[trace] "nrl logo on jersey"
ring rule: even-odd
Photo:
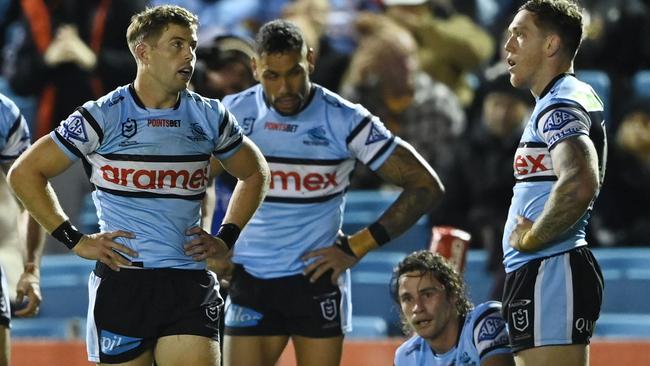
[[[252,133],[254,124],[256,120],[254,117],[245,117],[240,124],[243,133],[248,136]]]
[[[121,128],[122,132],[122,136],[126,137],[127,139],[133,137],[137,132],[137,124],[136,120],[131,118],[127,118],[127,120],[123,122]]]

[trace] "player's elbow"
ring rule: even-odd
[[[11,166],[7,174],[7,181],[10,187],[15,193],[19,191],[20,187],[24,186],[24,182],[28,182],[29,170],[28,165],[23,162],[22,160],[18,160]]]
[[[595,197],[598,192],[599,188],[599,184],[598,177],[593,174],[585,174],[581,176],[576,185],[575,196],[574,196],[577,201],[587,207]]]
[[[444,186],[437,174],[431,169],[426,169],[415,182],[414,190],[416,191],[418,199],[420,199],[428,205],[429,209],[432,209],[442,198],[445,192]]]

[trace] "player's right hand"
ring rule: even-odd
[[[214,236],[197,226],[191,228],[186,231],[186,235],[195,237],[184,245],[185,254],[192,257],[196,261],[202,261],[208,258],[219,259],[226,258],[229,254],[230,251],[224,241],[218,237]]]
[[[85,235],[82,238],[72,250],[79,256],[86,259],[97,260],[105,264],[115,271],[119,271],[119,266],[130,266],[132,263],[120,253],[123,253],[131,257],[138,257],[137,252],[113,240],[118,237],[135,238],[134,234],[126,231],[118,230],[118,231]]]
[[[218,278],[220,282],[221,287],[228,288],[235,266],[231,260],[233,253],[231,250],[226,257],[220,258],[208,257],[206,260],[207,269],[212,271],[216,273]]]

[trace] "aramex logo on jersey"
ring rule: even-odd
[[[103,180],[113,184],[140,189],[151,190],[161,190],[167,188],[178,188],[194,190],[199,190],[206,187],[208,179],[208,167],[197,169],[195,171],[167,169],[156,170],[150,169],[131,169],[112,166],[107,164],[100,168]]]
[[[298,171],[288,171],[272,170],[271,175],[270,190],[276,188],[276,183],[279,189],[286,190],[292,189],[296,191],[301,191],[303,187],[309,191],[323,190],[329,188],[338,186],[338,183],[336,179],[336,172],[322,174],[315,172],[308,173],[303,176],[302,177]]]

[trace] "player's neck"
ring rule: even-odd
[[[138,74],[133,84],[135,90],[139,98],[145,107],[155,109],[162,109],[174,107],[178,101],[179,95],[179,91],[169,90],[153,80],[153,79],[142,74]]]
[[[563,62],[561,63],[548,63],[541,66],[537,75],[531,86],[531,91],[535,97],[540,97],[541,95],[546,89],[551,82],[559,75],[567,73],[574,73],[572,62],[567,63]]]

